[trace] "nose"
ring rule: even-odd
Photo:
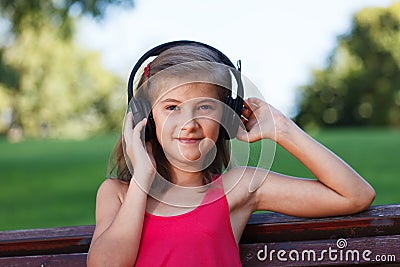
[[[198,124],[196,119],[192,119],[190,120],[183,124],[185,125],[182,126],[182,130],[191,130],[197,128],[198,128],[199,125]]]
[[[198,128],[199,126],[197,118],[196,118],[192,112],[185,112],[182,117],[181,120],[182,125],[181,130],[184,131],[191,131]]]

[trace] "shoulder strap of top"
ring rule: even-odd
[[[205,204],[216,201],[217,200],[224,196],[224,191],[222,183],[221,175],[214,175],[212,178],[212,183],[209,184],[209,187],[205,197],[203,200],[203,204]]]

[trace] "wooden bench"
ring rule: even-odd
[[[240,244],[240,254],[243,266],[318,266],[323,265],[334,266],[364,264],[373,265],[400,265],[400,205],[383,205],[372,207],[366,211],[355,215],[315,219],[302,219],[274,213],[255,214],[251,217],[243,234]],[[94,227],[90,226],[67,227],[10,231],[0,232],[0,266],[14,267],[25,266],[85,266],[87,253]]]

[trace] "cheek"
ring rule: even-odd
[[[160,127],[157,127],[156,125],[156,137],[161,146],[163,146],[163,143],[161,134],[162,132],[160,131]]]
[[[212,139],[215,143],[218,138],[219,134],[220,125],[217,121],[213,120],[208,120],[208,121],[203,129],[207,129],[206,132],[206,136],[211,139]]]
[[[158,142],[162,145],[163,145],[163,141],[162,134],[166,134],[164,133],[166,129],[165,129],[163,117],[158,114],[155,116],[154,117],[154,121],[156,132],[156,136],[158,140]]]
[[[156,131],[156,136],[161,146],[163,146],[168,139],[174,134],[174,126],[175,128],[173,121],[170,116],[165,116],[165,114],[158,114],[157,119],[154,119]]]

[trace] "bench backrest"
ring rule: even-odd
[[[366,211],[355,215],[315,219],[305,219],[270,213],[253,214],[250,219],[241,238],[240,247],[240,253],[243,266],[296,266],[349,265],[362,263],[376,265],[400,265],[400,205],[384,205],[372,207]],[[10,231],[0,232],[0,266],[85,266],[87,252],[95,226],[74,226],[67,227]]]

